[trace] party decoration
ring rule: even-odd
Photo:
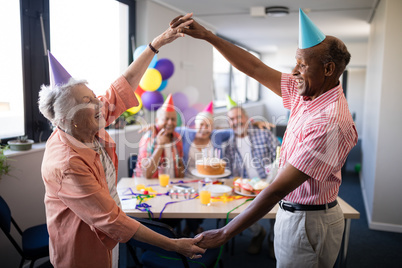
[[[310,19],[302,10],[303,9],[299,9],[299,47],[300,49],[304,49],[312,47],[322,42],[325,38],[326,37]]]
[[[160,71],[163,80],[169,79],[173,74],[174,72],[174,66],[172,62],[168,59],[164,58],[159,60],[158,60],[154,68]]]
[[[169,94],[164,103],[163,104],[162,108],[167,112],[171,112],[175,111],[174,101],[172,95],[173,94]]]
[[[184,93],[180,92],[177,92],[173,94],[173,99],[176,106],[180,111],[184,113],[184,109],[185,111],[188,107],[188,99],[186,95]]]
[[[160,87],[157,89],[157,91],[161,91],[166,88],[167,84],[168,84],[168,80],[162,80]]]
[[[153,92],[147,91],[142,94],[142,101],[143,105],[146,109],[150,111],[154,111],[161,107],[162,106],[164,102],[163,97],[161,93],[157,91],[151,91]]]
[[[153,91],[157,90],[160,86],[162,82],[162,77],[159,71],[153,68],[148,68],[141,79],[139,84],[142,89],[146,91]]]
[[[135,61],[137,59],[142,52],[146,49],[147,49],[148,46],[146,45],[142,45],[138,47],[135,50],[133,56]],[[157,55],[158,54],[155,54],[148,67],[149,68],[154,68],[158,60]]]
[[[227,97],[227,109],[229,110],[234,107],[238,106],[236,102],[232,100],[232,99],[228,94]]]
[[[141,98],[142,94],[146,91],[144,91],[139,85],[135,91],[135,93],[137,93]]]
[[[195,109],[191,107],[186,108],[183,113],[184,118],[184,122],[183,123],[189,127],[191,127],[195,125],[195,118],[198,113],[199,112]]]
[[[201,112],[204,108],[204,104],[198,103],[196,103],[191,106],[191,107],[195,109],[199,112]]]
[[[176,112],[177,117],[176,124],[178,127],[181,126],[182,126],[182,121],[181,116],[179,112]]]
[[[141,97],[136,93],[135,94],[135,95],[139,103],[138,106],[134,107],[131,108],[127,110],[129,112],[133,114],[135,114],[141,110],[142,106],[143,106]]]
[[[69,79],[72,77],[65,69],[57,60],[48,49],[49,72],[50,74],[50,84],[52,88],[56,86],[56,85],[60,85],[68,83]]]
[[[213,115],[213,101],[211,101],[208,105],[208,106],[202,111],[207,112]]]

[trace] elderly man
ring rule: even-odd
[[[136,168],[136,172],[137,176],[143,176],[147,178],[158,178],[158,166],[161,165],[168,167],[170,177],[175,178],[180,178],[184,177],[183,151],[183,147],[180,135],[174,131],[177,124],[177,117],[171,94],[170,94],[161,108],[158,109],[156,118],[155,131],[149,131],[141,138],[140,143],[138,162]]]
[[[281,97],[285,108],[290,109],[290,118],[281,148],[280,169],[274,182],[261,192],[247,208],[246,210],[221,229],[203,232],[204,237],[199,245],[206,248],[216,247],[223,244],[262,217],[279,202],[280,206],[276,217],[274,242],[277,267],[333,267],[340,248],[344,226],[343,213],[337,202],[337,197],[342,180],[341,169],[350,151],[357,144],[357,132],[349,110],[339,79],[350,60],[350,54],[342,41],[332,36],[325,36],[300,9],[299,47],[296,52],[296,65],[291,74],[285,74],[271,68],[246,51],[218,37],[194,21],[188,28],[179,31],[196,38],[200,38],[212,44],[236,68],[255,79]],[[172,20],[170,27],[174,28],[187,18]]]
[[[224,158],[234,177],[251,178],[257,177],[262,178],[266,178],[266,174],[264,166],[273,162],[276,156],[276,147],[279,146],[279,141],[269,129],[261,129],[250,124],[249,118],[245,110],[239,106],[233,106],[227,113],[229,120],[230,126],[233,130],[235,135],[230,139],[224,151]],[[258,254],[261,250],[266,232],[262,226],[256,222],[249,229],[253,236],[248,248],[247,252],[251,254]],[[274,259],[273,244],[273,228],[274,220],[271,220],[271,230],[268,238],[269,246],[269,256]]]

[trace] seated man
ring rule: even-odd
[[[177,122],[177,117],[171,94],[170,94],[163,105],[157,111],[155,123],[155,131],[149,131],[142,136],[139,145],[139,153],[136,168],[136,175],[148,178],[158,178],[158,166],[162,165],[168,167],[170,178],[184,178],[183,147],[180,135],[175,130]]]
[[[233,177],[250,178],[250,179],[255,177],[264,178],[267,176],[264,166],[273,162],[276,157],[276,147],[280,145],[278,139],[274,136],[272,132],[267,129],[260,129],[250,124],[248,116],[245,110],[239,106],[235,106],[230,108],[227,114],[229,118],[230,125],[233,130],[235,135],[229,139],[228,143],[224,150],[224,158],[227,163],[227,167],[231,170]],[[248,249],[249,254],[258,254],[261,250],[262,245],[266,232],[260,224],[255,223],[248,229],[254,234]],[[274,220],[270,220],[270,233],[268,237],[269,247],[269,253],[270,257],[274,258],[273,243],[273,232]]]

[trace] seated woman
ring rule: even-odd
[[[138,105],[134,92],[141,78],[158,49],[181,36],[176,29],[169,29],[154,39],[145,50],[110,87],[105,95],[96,97],[92,90],[87,87],[85,80],[75,80],[49,52],[50,75],[51,85],[41,87],[39,105],[40,112],[56,127],[47,142],[42,164],[42,176],[45,186],[45,206],[49,236],[50,260],[54,267],[110,267],[118,261],[112,254],[112,250],[121,242],[126,242],[131,238],[170,250],[179,252],[187,257],[198,258],[205,251],[195,245],[201,239],[170,239],[147,228],[128,216],[119,208],[116,190],[117,174],[117,164],[116,145],[104,128],[129,108]],[[188,26],[187,21],[182,27]]]

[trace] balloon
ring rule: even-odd
[[[160,86],[162,82],[162,77],[159,71],[155,69],[151,68],[148,68],[141,79],[139,84],[142,89],[146,91],[153,91],[157,90]]]
[[[135,96],[136,96],[139,103],[139,105],[135,107],[133,107],[127,110],[129,112],[133,114],[136,114],[141,109],[143,104],[142,103],[141,97],[136,93],[135,92]]]
[[[185,111],[188,107],[188,99],[186,95],[184,93],[180,92],[177,92],[172,95],[172,96],[174,104],[180,111],[184,113],[184,109]]]
[[[137,93],[141,98],[142,94],[146,91],[144,91],[139,85],[135,91],[135,93]]]
[[[146,49],[147,49],[147,45],[142,45],[138,47],[135,50],[133,56],[135,61],[137,59],[142,52]],[[158,60],[157,58],[157,54],[155,54],[148,67],[149,68],[154,68]]]
[[[204,109],[205,105],[200,103],[196,103],[191,106],[191,107],[195,109],[199,112],[200,112]]]
[[[182,126],[182,120],[179,112],[176,112],[177,116],[177,122],[176,124],[179,128],[179,126]]]
[[[199,112],[195,109],[191,107],[187,107],[189,108],[185,109],[183,113],[184,117],[184,124],[190,127],[194,126],[195,124],[195,118],[198,113]]]
[[[173,75],[174,71],[174,66],[172,62],[168,59],[165,58],[158,60],[154,68],[160,71],[163,80],[165,80],[169,78]]]
[[[161,91],[166,88],[168,81],[169,80],[162,80],[162,82],[160,86],[157,90],[157,91]]]
[[[163,97],[161,93],[157,91],[155,91],[151,92],[147,91],[142,94],[142,101],[143,105],[146,109],[150,111],[154,111],[158,109],[159,107],[163,105],[164,101]]]

